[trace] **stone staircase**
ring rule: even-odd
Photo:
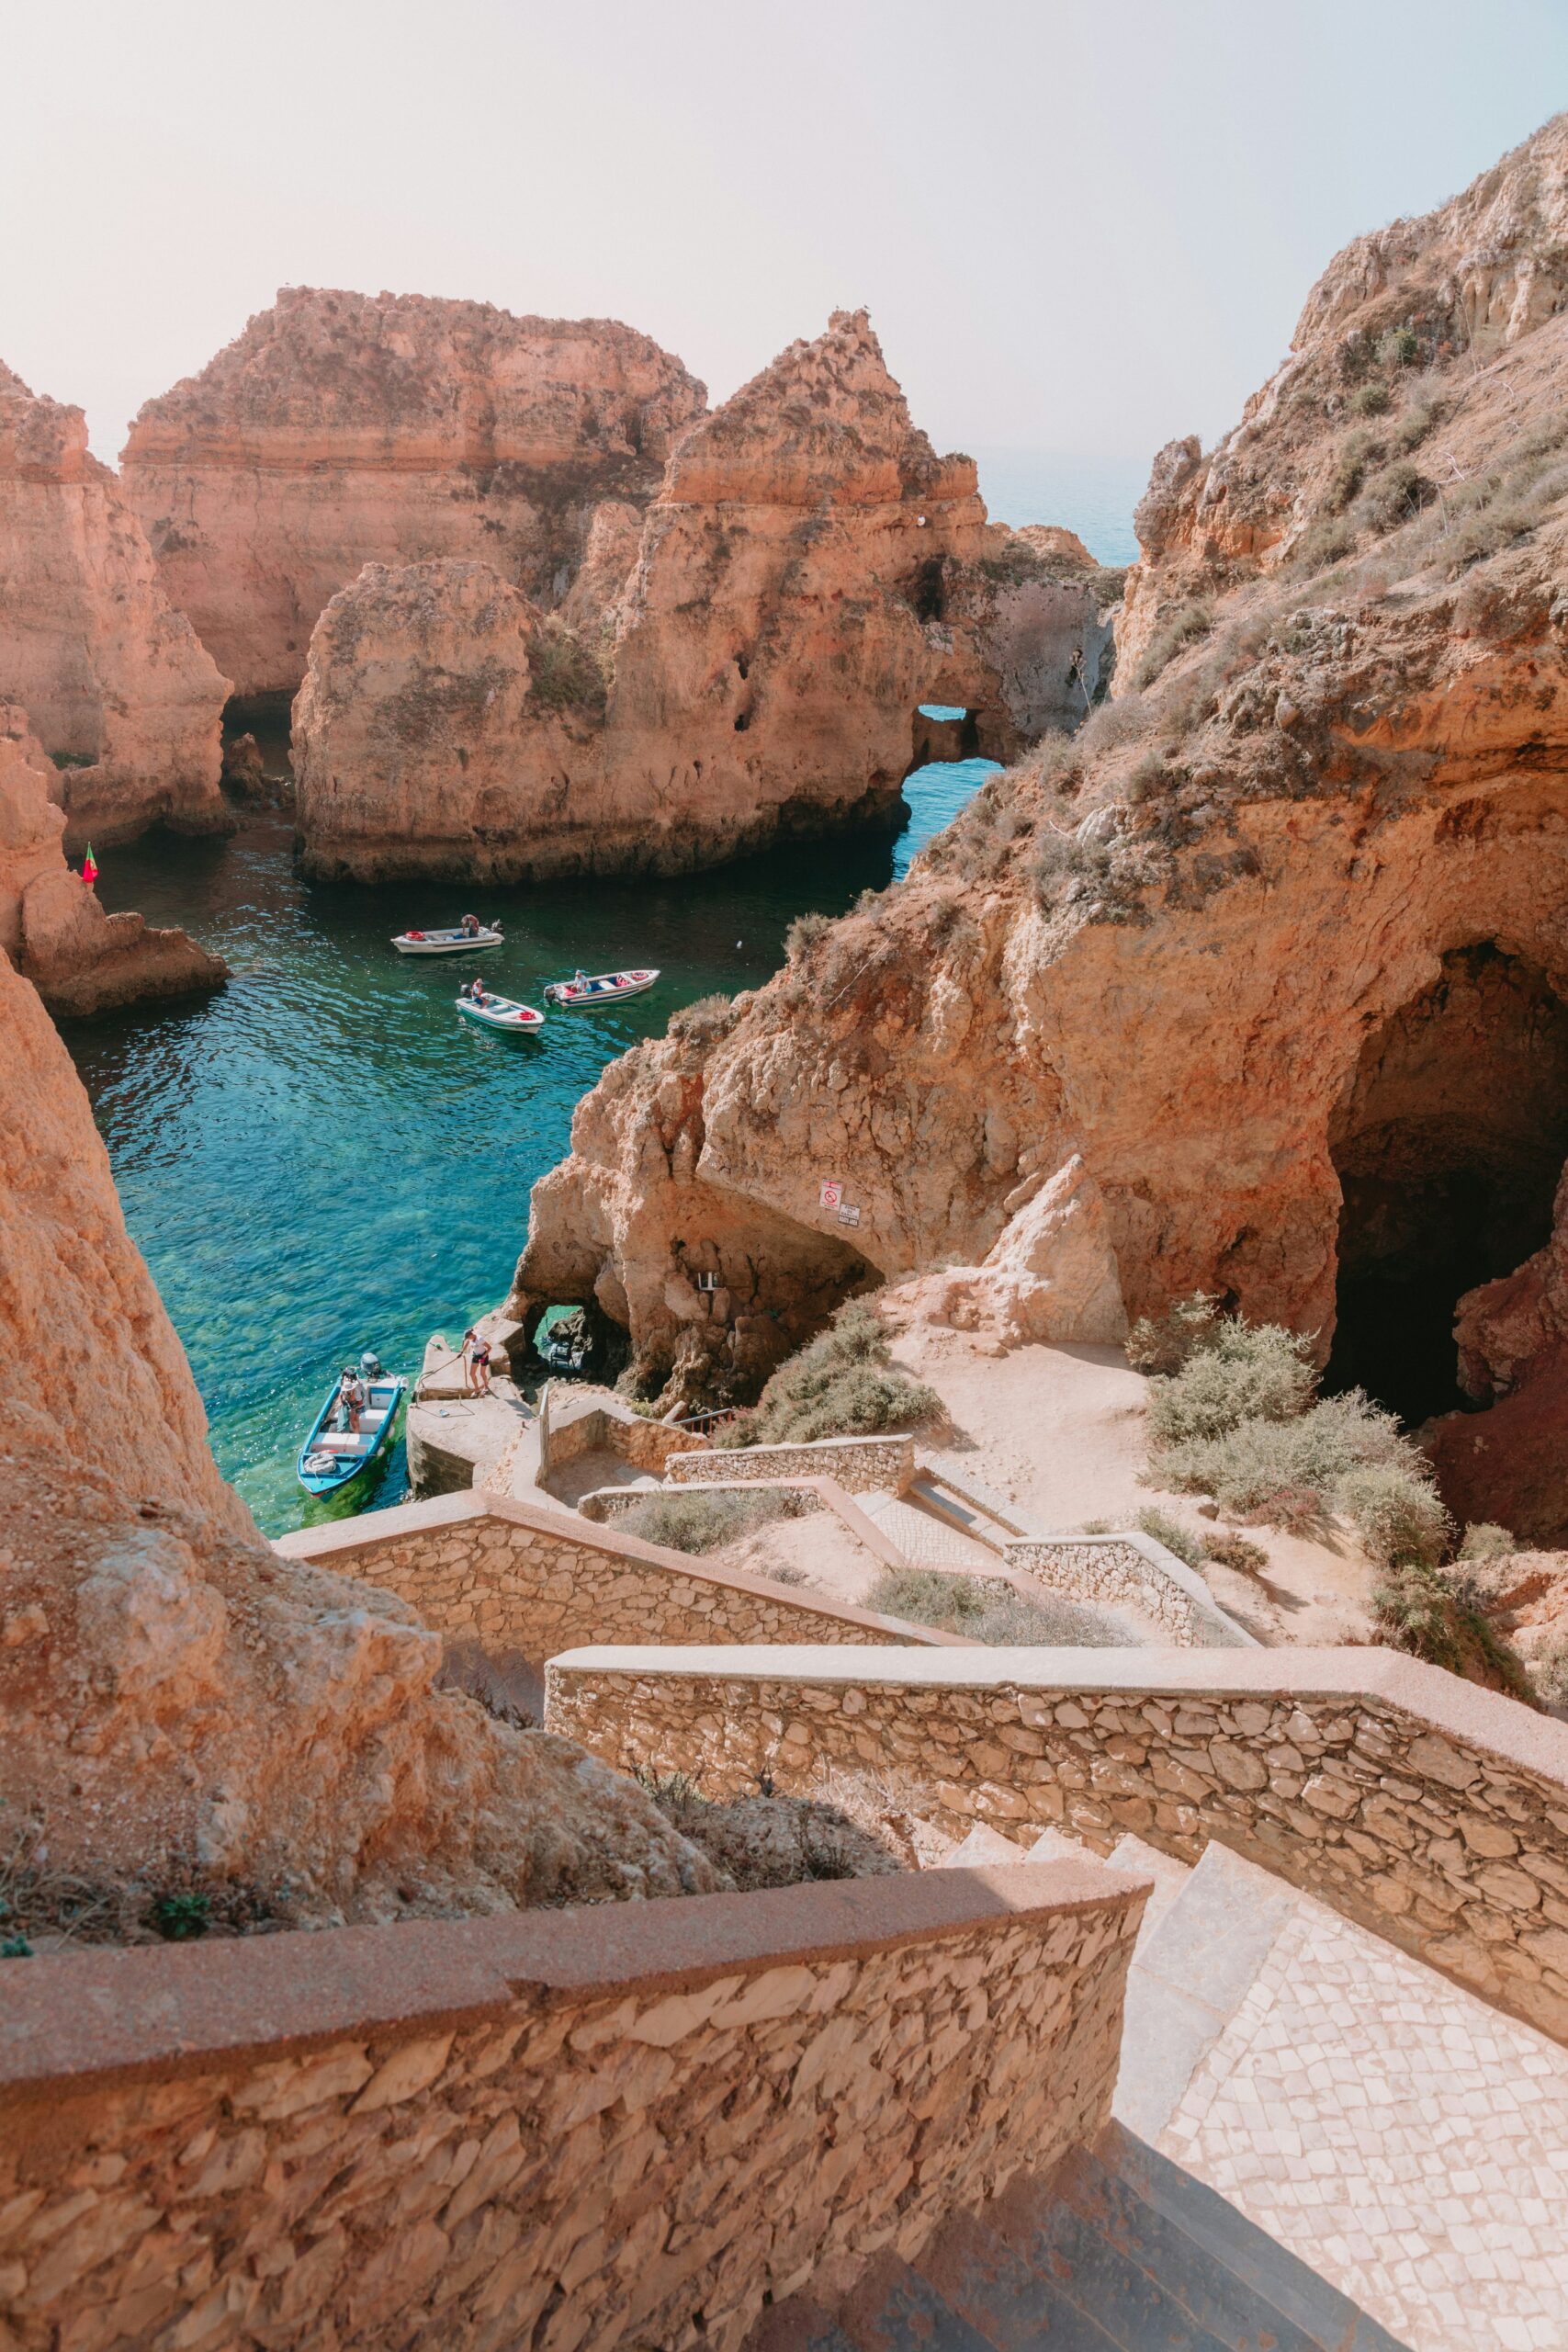
[[[980,2214],[955,2214],[911,2262],[878,2256],[841,2302],[800,2294],[779,2305],[752,2334],[751,2352],[1560,2352],[1568,2343],[1568,2249],[1554,2225],[1568,2192],[1568,2052],[1227,1849],[1211,1843],[1194,1868],[1126,1837],[1108,1859],[1154,1883],[1129,1975],[1114,2118],[1092,2149],[1077,2150],[1047,2182],[1019,2177]],[[1007,1840],[982,1827],[946,1859],[953,1864],[1005,1860]],[[1083,1851],[1074,1839],[1048,1831],[1030,1850],[1041,1860]]]
[[[1019,2178],[979,2216],[953,2216],[912,2263],[886,2255],[876,2256],[833,2314],[806,2296],[793,2298],[766,2315],[750,2338],[751,2352],[1408,2352],[1408,2347],[1205,2186],[1113,2124],[1093,2149],[1076,2152],[1046,2184]]]

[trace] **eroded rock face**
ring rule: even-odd
[[[318,616],[365,565],[451,559],[484,561],[538,603],[557,604],[586,561],[601,503],[643,507],[657,487],[673,436],[705,407],[705,389],[652,340],[614,322],[518,318],[483,303],[289,287],[200,373],[142,407],[121,458],[125,493],[146,527],[168,594],[244,696],[295,693]]]
[[[228,974],[224,963],[195,944],[182,930],[152,930],[135,913],[107,915],[93,890],[68,866],[62,849],[65,815],[51,794],[57,773],[28,729],[27,714],[16,706],[0,704],[0,947],[59,1015],[82,1015],[150,998],[217,987]]]
[[[1457,1296],[1546,1243],[1568,1109],[1558,1013],[1568,1004],[1568,316],[1539,311],[1480,368],[1433,323],[1432,238],[1413,225],[1411,277],[1385,274],[1355,334],[1340,309],[1298,354],[1293,373],[1205,469],[1189,444],[1163,452],[1145,510],[1145,571],[1128,596],[1134,634],[1204,594],[1206,609],[1165,644],[1156,678],[991,783],[877,910],[846,918],[704,1036],[647,1045],[613,1067],[577,1114],[571,1159],[537,1186],[514,1305],[589,1295],[626,1321],[650,1385],[691,1346],[666,1289],[686,1236],[714,1235],[719,1272],[800,1302],[876,1277],[931,1283],[940,1309],[1021,1332],[1037,1312],[1058,1339],[1102,1339],[1121,1311],[1130,1318],[1201,1287],[1314,1336],[1322,1357],[1437,1314],[1437,1358]],[[1550,218],[1527,195],[1549,185],[1566,136],[1560,122],[1499,169],[1519,178],[1515,281],[1539,287],[1555,265]],[[1521,1522],[1486,1506],[1484,1465],[1466,1496],[1466,1515]],[[820,1189],[831,1178],[860,1219],[848,1234]],[[1310,535],[1326,522],[1340,535],[1330,570]],[[1348,437],[1377,426],[1381,458]],[[1270,524],[1272,482],[1294,484]]]
[[[1005,756],[1048,728],[1076,724],[1099,691],[1109,632],[1099,617],[1108,579],[1081,548],[987,526],[969,458],[938,458],[910,418],[863,313],[840,313],[816,342],[796,344],[720,409],[683,432],[646,517],[622,500],[596,508],[575,580],[557,615],[470,563],[367,569],[322,616],[294,718],[300,826],[310,870],[375,879],[427,872],[509,880],[558,873],[683,869],[739,855],[782,836],[858,825],[890,814],[916,752],[922,701],[964,707],[970,748]]]
[[[0,365],[0,701],[19,705],[59,774],[55,795],[65,811],[70,847],[131,838],[159,819],[185,831],[223,831],[229,822],[219,789],[220,719],[228,689],[212,661],[163,593],[147,543],[113,473],[90,456],[83,412],[32,393],[11,371]]]
[[[468,1697],[434,1689],[442,1643],[389,1597],[283,1560],[267,1547],[206,1451],[202,1410],[178,1343],[125,1227],[85,1098],[38,998],[0,956],[0,1338],[10,1372],[0,1423],[0,1795],[10,1838],[41,1845],[51,1871],[119,1900],[128,1888],[243,1890],[281,1918],[301,1923],[502,1907],[553,1896],[669,1894],[715,1884],[713,1870],[636,1789],[565,1741],[501,1724]]]

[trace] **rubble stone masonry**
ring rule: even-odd
[[[991,1650],[983,1658],[892,1651],[848,1660],[829,1652],[638,1653],[596,1649],[551,1661],[546,1721],[620,1767],[690,1772],[709,1796],[741,1789],[765,1769],[782,1789],[804,1792],[827,1775],[866,1774],[896,1803],[957,1837],[981,1822],[1026,1842],[1040,1827],[1062,1827],[1104,1853],[1127,1831],[1190,1861],[1216,1838],[1548,2033],[1568,2042],[1568,1726],[1420,1663],[1382,1650],[1194,1651]]]
[[[421,2343],[459,2352],[530,2343],[538,2352],[635,2345],[736,2352],[764,2304],[828,2272],[845,2285],[872,2251],[914,2252],[949,2211],[979,2206],[1019,2167],[1043,2169],[1108,2120],[1128,1961],[1147,1887],[1089,1861],[787,1888],[775,1892],[7,1962],[0,2024],[0,2339],[10,2352],[107,2352],[112,2346],[391,2352]]]

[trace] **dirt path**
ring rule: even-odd
[[[1201,1537],[1216,1523],[1200,1510],[1200,1498],[1168,1494],[1138,1482],[1145,1460],[1145,1382],[1115,1347],[1029,1345],[1007,1351],[993,1340],[940,1327],[918,1324],[893,1340],[894,1363],[938,1390],[951,1417],[951,1433],[919,1437],[920,1456],[961,1479],[966,1468],[999,1497],[1015,1501],[1045,1531],[1078,1529],[1089,1521],[1124,1527],[1153,1505]],[[1328,1645],[1368,1638],[1370,1569],[1358,1546],[1342,1537],[1343,1548],[1249,1527],[1245,1533],[1269,1554],[1266,1571],[1241,1574],[1210,1562],[1203,1570],[1216,1600],[1260,1640]]]

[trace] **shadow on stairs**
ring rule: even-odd
[[[1092,2149],[1074,2152],[1047,2184],[1019,2177],[980,2215],[953,2217],[911,2263],[887,2254],[875,2257],[833,2314],[801,2294],[766,2312],[749,2338],[748,2352],[1407,2352],[1407,2347],[1212,2189],[1113,2122]]]

